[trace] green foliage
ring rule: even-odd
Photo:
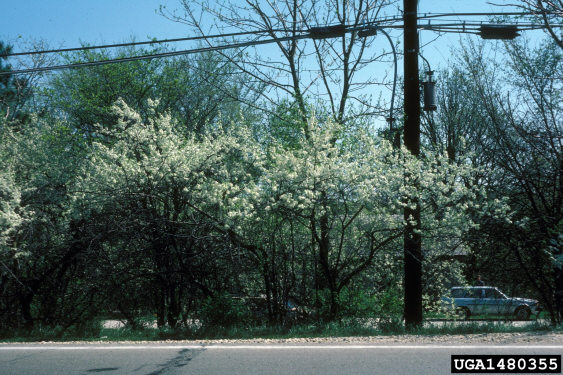
[[[14,78],[10,75],[2,75],[0,78],[0,97],[3,102],[6,96],[10,95],[11,85],[10,81]],[[0,72],[4,73],[7,72],[11,72],[12,70],[10,65],[6,63],[8,56],[2,56],[0,59]],[[4,42],[0,40],[0,54],[3,55],[7,55],[12,53],[12,46],[8,45]]]
[[[25,102],[30,98],[31,90],[27,79],[20,76],[16,76],[11,74],[0,75],[0,117],[3,121],[0,124],[0,130],[7,125],[13,128],[18,128],[22,122],[29,120],[29,114],[24,110]],[[2,56],[0,59],[0,72],[4,73],[12,71],[12,67],[8,62],[8,56]],[[0,41],[0,55],[4,55],[12,53],[13,47],[5,42]]]
[[[320,324],[303,324],[290,327],[278,326],[232,326],[228,328],[218,327],[180,327],[173,329],[168,327],[158,328],[147,328],[140,330],[129,327],[123,327],[115,329],[102,328],[100,323],[92,324],[91,329],[82,331],[74,330],[63,330],[59,327],[54,328],[37,326],[31,331],[12,329],[0,332],[0,340],[4,342],[63,341],[77,340],[94,342],[131,341],[181,340],[246,339],[280,339],[305,338],[313,341],[317,338],[323,338],[403,335],[407,333],[400,322],[393,325],[378,326],[352,320]],[[543,323],[537,322],[523,326],[516,326],[508,322],[469,322],[461,324],[453,322],[446,322],[442,324],[426,325],[407,334],[417,335],[461,335],[490,333],[541,332],[556,332],[561,331]]]
[[[156,312],[158,327],[188,326],[191,319],[200,319],[206,327],[267,322],[289,326],[309,321],[336,321],[355,317],[380,319],[381,324],[393,325],[400,321],[400,241],[404,224],[401,215],[404,195],[417,196],[424,204],[422,233],[425,238],[443,237],[458,238],[473,225],[464,215],[482,191],[473,186],[460,183],[460,177],[472,175],[471,167],[451,164],[429,154],[424,160],[414,160],[406,150],[394,150],[388,143],[376,141],[360,129],[345,135],[350,142],[339,143],[343,126],[330,122],[320,123],[312,118],[290,144],[274,140],[266,145],[259,142],[243,121],[223,127],[222,123],[210,124],[198,135],[186,136],[170,113],[159,113],[159,101],[148,101],[144,115],[120,100],[110,114],[117,119],[111,126],[94,126],[97,135],[88,148],[81,146],[81,137],[68,121],[38,120],[25,132],[3,144],[5,171],[14,171],[2,191],[9,200],[2,206],[4,254],[13,260],[15,250],[25,256],[25,262],[3,272],[15,276],[5,298],[18,308],[3,310],[9,324],[32,326],[36,324],[69,326],[107,312],[118,311],[133,328],[143,326],[139,317]],[[440,295],[450,262],[440,262],[441,246],[427,247],[427,290]],[[250,298],[264,294],[263,305],[255,312],[217,291],[233,290]],[[404,175],[420,184],[417,191]]]
[[[401,324],[404,303],[402,293],[398,286],[386,288],[379,292],[367,289],[364,284],[358,283],[357,285],[349,286],[342,289],[339,294],[337,299],[339,315],[337,317],[337,321],[345,321],[356,320],[362,322],[375,322],[375,326],[383,330],[389,330],[391,325]],[[331,307],[330,290],[326,289],[318,293],[318,307],[319,321],[331,321],[330,311]]]
[[[78,323],[69,327],[65,327],[58,325],[54,326],[50,325],[44,326],[40,324],[36,325],[29,329],[8,327],[0,330],[0,340],[15,342],[22,341],[28,342],[39,341],[67,341],[73,339],[94,339],[99,337],[103,329],[103,325],[101,321],[97,320],[91,320]]]
[[[250,312],[240,299],[234,299],[230,293],[222,293],[208,298],[203,302],[198,315],[204,328],[216,327],[220,328],[243,327],[249,325],[250,316]]]
[[[91,140],[96,140],[98,124],[109,130],[118,120],[112,109],[117,100],[122,100],[137,111],[143,120],[148,120],[154,108],[147,104],[149,99],[158,100],[156,107],[158,113],[169,112],[184,134],[199,133],[206,123],[216,121],[223,112],[226,117],[235,116],[246,108],[236,103],[249,95],[257,88],[244,88],[232,66],[221,62],[213,52],[192,57],[164,58],[143,60],[72,70],[66,70],[52,76],[44,93],[46,97],[45,105],[53,116],[69,120],[69,124],[82,135]],[[164,46],[152,46],[145,48],[124,47],[113,52],[109,50],[88,50],[62,56],[67,64],[94,61],[99,61],[160,53],[169,50]]]
[[[0,149],[2,170],[0,216],[0,240],[6,281],[0,313],[6,326],[71,326],[107,313],[118,313],[132,331],[145,326],[143,318],[156,313],[156,325],[163,330],[181,327],[192,333],[197,319],[211,336],[212,331],[239,330],[265,323],[272,327],[293,327],[305,324],[352,324],[357,319],[390,333],[403,324],[402,262],[405,198],[417,199],[421,203],[425,308],[430,311],[450,284],[463,281],[460,263],[450,255],[458,249],[471,254],[463,245],[483,216],[510,226],[511,222],[504,200],[489,200],[483,178],[490,171],[472,159],[475,150],[482,150],[475,141],[468,152],[461,138],[449,139],[461,129],[471,138],[475,133],[460,125],[467,117],[454,116],[457,109],[467,107],[461,97],[428,135],[424,157],[418,159],[367,132],[368,124],[334,123],[326,113],[306,119],[293,102],[282,102],[264,124],[238,110],[244,108],[222,99],[222,90],[245,95],[233,80],[219,91],[213,91],[232,67],[212,73],[218,61],[208,54],[209,60],[157,60],[68,71],[52,77],[47,95],[53,106],[49,116],[37,118],[20,133],[6,132]],[[71,61],[130,56],[158,51],[150,48],[146,50],[121,50],[118,55],[89,52],[66,56]],[[451,86],[468,80],[459,73],[452,76]],[[226,289],[243,298],[234,300]]]
[[[345,287],[341,292],[339,298],[341,316],[345,318],[357,318],[361,319],[378,317],[377,310],[381,309],[385,310],[388,306],[378,303],[379,298],[371,293],[362,287],[353,289],[349,287]]]
[[[267,144],[273,140],[286,149],[296,149],[299,145],[299,141],[303,132],[307,131],[307,124],[302,120],[307,114],[301,113],[298,104],[292,101],[285,100],[275,106],[274,112],[269,115],[266,123],[261,126],[257,126],[255,132],[259,140]]]

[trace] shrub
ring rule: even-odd
[[[222,293],[208,298],[203,304],[200,310],[199,317],[204,328],[213,327],[222,327],[227,328],[244,325],[248,325],[249,321],[250,313],[247,307],[244,306],[241,301],[233,299],[229,293]]]

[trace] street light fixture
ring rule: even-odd
[[[522,34],[518,34],[518,28],[514,26],[502,25],[484,25],[479,28],[479,33],[476,33],[483,39],[507,40],[511,40]]]
[[[385,35],[390,43],[392,50],[394,58],[394,76],[392,93],[389,118],[388,116],[387,120],[389,123],[390,134],[395,147],[400,147],[400,137],[397,131],[394,126],[395,117],[394,116],[394,102],[396,89],[397,77],[397,56],[394,44],[389,34],[384,30],[380,27],[376,26],[368,26],[363,30],[362,30],[357,34],[360,38],[377,35],[377,32],[380,31]]]
[[[309,28],[309,36],[313,39],[325,39],[330,38],[343,37],[347,31],[345,25],[341,24],[336,25],[316,27]]]

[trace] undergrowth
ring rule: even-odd
[[[77,341],[147,341],[170,340],[251,339],[261,338],[268,339],[347,337],[353,337],[407,334],[403,325],[397,322],[379,322],[375,324],[355,321],[334,323],[296,325],[292,327],[274,326],[253,326],[209,327],[155,328],[148,326],[137,328],[124,327],[118,328],[104,328],[102,322],[92,323],[85,326],[66,329],[59,327],[35,327],[30,330],[5,330],[0,333],[0,341],[5,342]],[[439,324],[430,324],[426,323],[423,327],[411,330],[408,334],[415,335],[444,335],[494,333],[500,333],[561,330],[561,327],[554,328],[543,322],[532,322],[524,326],[516,326],[512,322],[502,321],[470,321],[457,322],[453,321],[446,321]]]

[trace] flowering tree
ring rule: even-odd
[[[28,298],[27,312],[40,301],[56,310],[68,305],[48,304],[49,299],[87,288],[86,298],[96,299],[95,308],[85,303],[83,313],[95,314],[97,310],[120,311],[131,325],[140,324],[139,312],[156,313],[159,326],[183,324],[201,312],[204,299],[224,297],[226,292],[250,296],[264,295],[267,318],[272,323],[286,323],[296,305],[303,318],[341,319],[350,308],[347,304],[362,305],[350,296],[370,295],[367,305],[394,304],[400,299],[401,274],[391,270],[401,268],[402,248],[404,196],[418,197],[423,211],[422,229],[426,291],[440,294],[449,278],[458,277],[458,269],[439,257],[458,246],[463,234],[475,226],[468,214],[488,210],[488,205],[478,206],[483,191],[467,182],[475,168],[430,154],[419,160],[362,131],[344,132],[341,124],[310,119],[305,130],[290,142],[272,140],[260,143],[242,118],[223,128],[220,123],[209,124],[198,136],[185,137],[169,115],[156,112],[157,103],[148,104],[153,112],[143,117],[121,101],[114,109],[115,126],[98,128],[89,152],[70,155],[73,149],[60,144],[72,144],[72,131],[55,143],[56,128],[44,128],[36,154],[30,142],[21,156],[35,161],[30,180],[6,178],[0,191],[6,198],[1,210],[3,262],[16,260],[13,237],[17,234],[25,263],[13,280],[36,289],[22,288]],[[32,190],[50,192],[51,199],[23,201],[19,196],[44,180],[53,189]],[[57,241],[48,258],[41,258],[42,248]],[[40,227],[44,232],[44,243],[29,234]],[[65,279],[66,292],[50,288]],[[46,222],[55,223],[59,237],[50,232]],[[53,163],[46,181],[42,167]],[[48,162],[41,157],[51,151],[52,155]]]
[[[482,191],[461,181],[475,170],[463,164],[455,165],[442,158],[429,155],[424,160],[416,160],[403,150],[393,150],[391,146],[360,131],[351,138],[341,139],[342,127],[332,122],[321,124],[312,118],[296,145],[288,146],[274,141],[258,144],[242,122],[228,132],[216,129],[199,139],[178,137],[168,116],[160,116],[145,122],[123,103],[117,113],[121,119],[112,135],[117,141],[111,145],[97,144],[92,163],[95,173],[83,182],[90,187],[91,197],[106,196],[113,210],[117,202],[134,200],[141,210],[148,210],[161,219],[157,230],[146,220],[146,231],[153,233],[152,246],[156,260],[161,260],[163,248],[180,249],[186,225],[203,226],[223,239],[230,255],[244,260],[256,272],[247,274],[254,283],[242,283],[241,290],[263,292],[267,297],[269,318],[273,322],[281,320],[289,300],[311,301],[315,291],[327,291],[327,318],[336,319],[339,315],[339,295],[353,280],[374,267],[379,255],[399,252],[404,223],[401,214],[404,196],[418,195],[424,209],[422,234],[429,242],[444,237],[452,244],[473,225],[467,214]],[[427,259],[433,261],[446,250],[428,245]],[[420,190],[411,187],[416,180]],[[202,280],[191,280],[202,285]],[[132,209],[128,202],[125,209]]]
[[[50,124],[33,117],[30,122],[16,132],[6,126],[0,134],[2,140],[0,148],[0,168],[2,172],[0,179],[0,273],[1,277],[0,300],[0,313],[3,327],[31,327],[36,324],[68,326],[86,322],[96,317],[92,307],[94,303],[95,289],[93,284],[83,282],[87,272],[84,261],[94,243],[83,241],[90,229],[84,218],[88,216],[74,194],[76,177],[83,173],[82,155],[78,155],[73,147],[74,137],[63,124],[57,122]]]

